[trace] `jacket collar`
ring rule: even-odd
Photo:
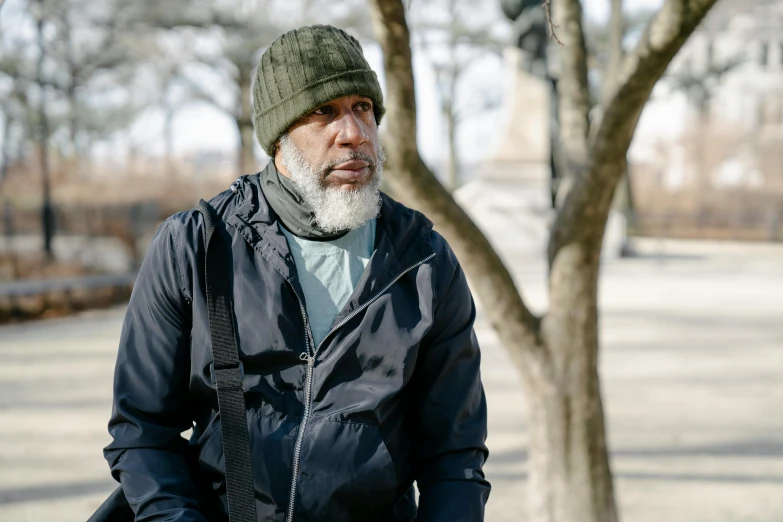
[[[382,288],[399,273],[430,255],[433,251],[429,237],[434,224],[420,212],[408,208],[382,193],[382,204],[380,214],[377,219],[375,249],[367,269],[363,274],[346,308],[348,313]],[[226,207],[225,221],[236,229],[254,249],[260,252],[263,256],[283,277],[294,285],[295,289],[299,287],[296,275],[295,264],[285,237],[280,230],[277,216],[268,204],[263,192],[258,174],[241,177],[236,183],[237,196],[233,211]]]

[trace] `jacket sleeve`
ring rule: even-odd
[[[162,225],[153,239],[138,275],[124,320],[115,370],[113,408],[109,429],[113,442],[103,450],[115,478],[120,481],[127,499],[136,514],[136,520],[152,521],[207,522],[199,510],[198,499],[185,456],[187,444],[181,433],[193,426],[188,404],[189,356],[191,313],[176,255],[172,224],[170,219]]]
[[[433,274],[436,300],[432,327],[423,340],[417,365],[417,388],[414,400],[417,405],[416,433],[417,463],[416,479],[420,495],[417,522],[450,522],[459,521],[478,522],[484,520],[484,507],[490,492],[490,483],[485,479],[482,467],[488,455],[485,443],[487,432],[487,407],[480,376],[480,351],[473,327],[476,311],[464,274],[451,250],[443,239],[439,237],[442,246],[438,254]]]

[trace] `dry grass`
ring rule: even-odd
[[[40,252],[11,255],[7,253],[0,254],[0,282],[22,279],[53,279],[83,276],[94,272],[83,265],[73,261],[49,260]]]
[[[226,189],[237,177],[232,169],[222,166],[203,174],[187,164],[180,163],[172,174],[161,160],[140,159],[131,164],[122,165],[93,163],[78,164],[55,159],[51,174],[52,200],[56,205],[75,206],[103,206],[154,201],[168,208],[180,209],[193,207],[201,197],[210,197]],[[39,208],[42,200],[41,175],[36,165],[30,162],[15,165],[9,170],[7,178],[0,183],[0,201],[9,201],[15,208],[24,209]]]
[[[765,131],[753,132],[712,124],[707,119],[703,124],[687,131],[678,143],[662,142],[658,148],[658,161],[654,164],[637,164],[630,166],[636,218],[635,232],[642,235],[688,238],[783,241],[783,173],[781,166],[783,151],[780,146],[780,138]],[[739,173],[744,177],[731,181],[722,175],[731,162],[736,166],[741,165]],[[680,171],[679,181],[673,184],[670,175]]]

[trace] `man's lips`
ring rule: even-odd
[[[347,181],[357,181],[366,176],[369,172],[369,163],[361,160],[352,160],[338,165],[333,168],[330,173],[335,177]]]

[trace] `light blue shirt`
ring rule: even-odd
[[[304,293],[307,314],[316,347],[331,330],[334,320],[350,298],[374,250],[376,224],[376,220],[372,219],[359,228],[351,231],[343,236],[332,241],[313,241],[298,237],[281,226],[282,233],[286,236],[296,267],[300,284]]]

